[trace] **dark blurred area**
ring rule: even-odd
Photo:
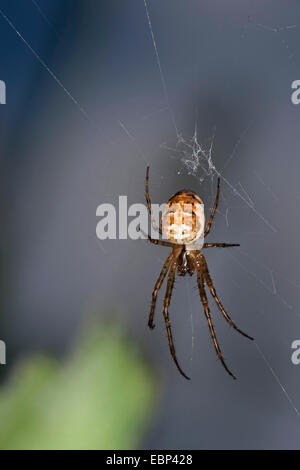
[[[3,387],[19,360],[35,352],[45,352],[62,361],[72,348],[82,326],[96,313],[100,322],[109,316],[128,333],[158,377],[152,420],[140,444],[141,448],[170,449],[299,449],[299,417],[295,409],[300,408],[299,368],[291,362],[291,343],[300,337],[298,246],[299,232],[299,136],[300,108],[291,103],[291,83],[299,78],[300,2],[245,1],[197,0],[148,0],[148,6],[168,94],[177,127],[184,136],[193,136],[196,121],[200,140],[208,147],[214,134],[213,162],[222,175],[222,197],[209,241],[241,243],[239,250],[211,250],[205,254],[216,289],[234,321],[255,338],[257,346],[229,328],[209,298],[220,346],[238,381],[233,381],[217,362],[194,279],[177,279],[170,312],[178,359],[192,380],[188,383],[179,375],[170,357],[161,309],[164,287],[159,297],[155,332],[148,331],[147,322],[153,286],[169,249],[150,245],[141,240],[98,240],[96,236],[96,206],[106,202],[118,205],[119,195],[128,195],[128,204],[144,203],[145,165],[150,164],[150,189],[153,202],[162,203],[181,188],[193,189],[210,206],[216,188],[209,177],[201,184],[165,146],[176,147],[176,135],[167,105],[143,0],[0,0],[0,79],[6,81],[7,105],[0,105],[1,191],[2,234],[1,239],[1,293],[0,338],[7,343],[7,366],[0,366]]]

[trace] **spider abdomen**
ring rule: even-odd
[[[204,204],[197,194],[191,191],[184,190],[175,194],[168,202],[165,210],[162,216],[162,231],[165,238],[174,243],[181,244],[188,244],[193,243],[203,235],[205,223]]]

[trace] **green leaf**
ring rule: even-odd
[[[138,448],[144,430],[155,402],[156,389],[154,379],[147,366],[131,343],[114,327],[93,324],[79,342],[72,355],[66,360],[60,362],[46,357],[33,357],[20,364],[8,383],[0,391],[0,449],[129,449]]]

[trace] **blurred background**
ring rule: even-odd
[[[291,102],[291,83],[299,78],[300,4],[295,0],[290,2],[265,0],[186,0],[147,0],[163,74],[159,70],[143,0],[0,0],[0,79],[7,83],[7,105],[0,105],[1,207],[2,217],[1,256],[0,337],[7,345],[7,365],[0,365],[0,448],[64,448],[247,449],[295,449],[300,447],[300,367],[291,362],[291,343],[300,338],[299,209],[299,136],[300,108]],[[177,279],[170,312],[179,363],[192,380],[185,381],[174,366],[169,351],[162,314],[163,287],[156,310],[156,330],[149,332],[147,325],[152,289],[169,249],[148,244],[142,240],[98,240],[96,236],[96,208],[103,203],[118,205],[119,195],[128,195],[128,204],[144,203],[145,166],[149,164],[152,202],[161,203],[182,188],[195,190],[210,208],[217,180],[190,173],[177,149],[174,119],[179,133],[190,139],[197,124],[199,142],[208,149],[213,139],[212,160],[222,176],[222,196],[209,241],[241,243],[240,249],[207,251],[206,257],[217,291],[233,320],[257,342],[247,341],[228,326],[210,300],[213,318],[222,351],[238,381],[233,381],[224,371],[215,354],[198,295],[195,278]]]

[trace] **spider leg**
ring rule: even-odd
[[[153,324],[153,320],[154,316],[157,297],[159,291],[170,266],[173,256],[172,252],[171,252],[168,257],[164,264],[159,276],[155,284],[152,294],[152,300],[150,313],[148,323],[148,325],[150,329],[154,329],[155,325]]]
[[[240,244],[236,244],[222,243],[204,243],[202,248],[210,248],[217,247],[221,248],[230,247],[235,247],[240,246]]]
[[[150,242],[151,243],[157,245],[165,246],[170,247],[174,247],[175,244],[174,244],[170,242],[164,241],[157,239],[153,239],[149,234],[147,235],[140,227],[139,230]]]
[[[205,237],[209,234],[214,217],[218,206],[219,201],[220,189],[220,177],[218,177],[217,190],[215,203],[211,211],[210,217],[206,226],[204,233],[204,237]]]
[[[237,332],[251,340],[255,340],[253,338],[238,328],[227,313],[220,300],[218,296],[214,287],[213,282],[209,273],[208,267],[205,259],[203,255],[201,257],[201,262],[203,269],[206,282],[210,290],[211,294],[215,301],[219,309],[227,321]]]
[[[147,166],[146,171],[145,189],[145,193],[148,210],[151,219],[151,223],[154,229],[159,232],[160,235],[162,235],[162,229],[156,225],[156,222],[153,215],[152,210],[152,206],[149,191],[149,166]]]
[[[236,378],[229,369],[226,364],[223,358],[215,332],[211,317],[204,285],[204,277],[201,266],[198,261],[196,264],[197,274],[197,281],[201,300],[203,305],[204,311],[215,348],[217,354],[223,366],[230,376],[236,379]]]
[[[171,327],[168,310],[169,308],[172,292],[174,284],[176,269],[176,262],[173,262],[170,269],[168,277],[168,281],[164,300],[163,311],[164,318],[167,331],[169,346],[172,357],[181,375],[190,381],[190,379],[182,370],[177,360],[172,336]]]

